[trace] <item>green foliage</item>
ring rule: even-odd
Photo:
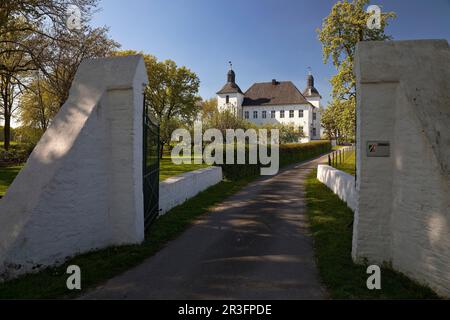
[[[338,70],[338,74],[332,79],[333,89],[333,97],[339,99],[347,99],[355,94],[355,80],[353,72],[353,64],[356,48],[356,44],[360,41],[380,41],[392,39],[391,37],[385,34],[385,29],[388,24],[388,19],[394,18],[395,14],[391,12],[381,14],[381,29],[370,29],[366,26],[370,16],[364,8],[371,2],[368,0],[355,0],[351,1],[345,0],[343,1],[338,1],[333,7],[330,13],[324,20],[322,25],[322,29],[317,30],[319,34],[319,39],[322,43],[324,60],[325,64],[330,58],[333,64]]]
[[[1,147],[0,148],[0,165],[13,164],[18,164],[26,162],[31,152],[29,146],[24,144],[17,144],[13,143],[7,150]]]
[[[367,24],[370,14],[366,12],[365,7],[369,4],[370,0],[355,0],[351,1],[345,0],[343,1],[338,1],[333,7],[329,15],[323,21],[322,28],[317,30],[323,48],[324,64],[330,59],[337,70],[337,74],[331,79],[333,101],[322,116],[322,121],[329,138],[338,138],[342,141],[353,141],[355,134],[356,81],[353,68],[354,57],[356,49],[356,44],[360,41],[380,41],[392,39],[391,37],[385,34],[385,29],[388,24],[389,19],[395,18],[394,12],[382,13],[380,29],[368,29]]]
[[[145,90],[146,104],[155,119],[159,124],[161,129],[160,144],[162,148],[166,145],[170,143],[173,130],[185,127],[191,127],[201,110],[200,99],[198,95],[200,80],[196,74],[184,66],[179,67],[173,60],[158,61],[154,56],[140,52],[129,50],[127,51],[118,51],[114,55],[126,55],[139,54],[143,55],[147,70],[149,82]]]
[[[338,163],[335,167],[340,170],[348,173],[354,176],[356,175],[356,163],[355,165],[356,159],[356,153],[353,149],[353,151],[343,151],[341,155],[343,161]]]
[[[321,278],[327,288],[332,299],[437,299],[436,294],[429,289],[418,284],[399,273],[394,271],[388,266],[382,267],[382,290],[368,290],[366,284],[368,276],[366,272],[367,266],[354,264],[351,257],[352,243],[352,232],[353,212],[330,190],[316,179],[317,170],[313,170],[307,179],[306,188],[306,196],[310,229],[314,238],[315,253],[317,264]]]
[[[325,129],[325,133],[329,139],[337,140],[339,144],[346,142],[355,142],[355,136],[356,110],[355,108],[356,104],[354,96],[348,100],[334,100],[322,114],[322,124]]]
[[[308,160],[328,152],[331,150],[331,144],[327,141],[319,141],[303,144],[292,144],[280,145],[279,153],[280,159],[280,167],[283,167],[292,164]],[[260,175],[260,170],[262,166],[258,160],[258,164],[227,164],[220,165],[222,168],[224,177],[231,180],[235,180],[244,177],[250,177]],[[247,145],[246,152],[246,158],[248,163],[248,157],[249,149]],[[237,153],[235,151],[235,163],[236,163]]]

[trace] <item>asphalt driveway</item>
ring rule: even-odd
[[[111,280],[87,294],[82,299],[288,299],[326,299],[326,293],[320,283],[314,259],[312,241],[308,231],[304,193],[304,181],[312,169],[326,158],[322,158],[299,165],[289,167],[276,176],[257,180],[216,207],[214,211],[202,217],[189,229],[159,252],[140,265]]]

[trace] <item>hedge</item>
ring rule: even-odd
[[[280,154],[280,168],[290,164],[297,163],[311,159],[331,151],[332,147],[330,141],[317,141],[303,144],[292,144],[280,145],[279,156]],[[222,167],[224,178],[231,180],[236,180],[244,177],[248,177],[260,175],[261,164],[225,164],[220,166]],[[248,148],[247,146],[246,158],[248,162]],[[235,160],[236,158],[236,151],[235,153]]]

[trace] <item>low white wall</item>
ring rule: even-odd
[[[348,207],[355,211],[357,207],[357,199],[355,183],[355,177],[349,174],[339,170],[327,165],[319,165],[317,173],[317,179],[323,183],[337,195],[338,195],[340,199],[347,203]]]
[[[201,169],[196,171],[188,172],[168,179],[160,183],[159,190],[159,195],[160,214],[164,214],[173,208],[183,203],[189,199],[195,196],[202,191],[222,181],[222,167],[211,167],[209,168]]]
[[[148,78],[143,58],[139,56],[129,56],[85,61],[79,67],[71,88],[69,97],[30,156],[26,165],[11,185],[4,198],[0,200],[0,281],[28,272],[63,263],[68,257],[91,250],[114,245],[139,243],[144,239],[142,163],[142,122],[143,88]]]

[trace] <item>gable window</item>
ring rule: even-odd
[[[276,113],[273,109],[271,112],[271,118],[275,118],[276,117]]]
[[[299,110],[299,118],[303,118],[304,116],[304,110]]]
[[[284,118],[285,116],[285,112],[286,111],[282,110],[280,112],[280,118]]]
[[[262,111],[262,118],[265,119],[267,118],[267,111]]]
[[[226,97],[226,103],[228,104],[230,102],[230,98],[228,94]]]
[[[245,119],[249,119],[249,111],[245,111],[244,114]]]
[[[317,115],[314,111],[313,116],[313,117],[314,122],[317,118]]]
[[[254,111],[253,114],[253,118],[256,119],[258,118],[258,111]]]
[[[289,112],[289,116],[290,118],[294,118],[294,110],[290,110]]]

